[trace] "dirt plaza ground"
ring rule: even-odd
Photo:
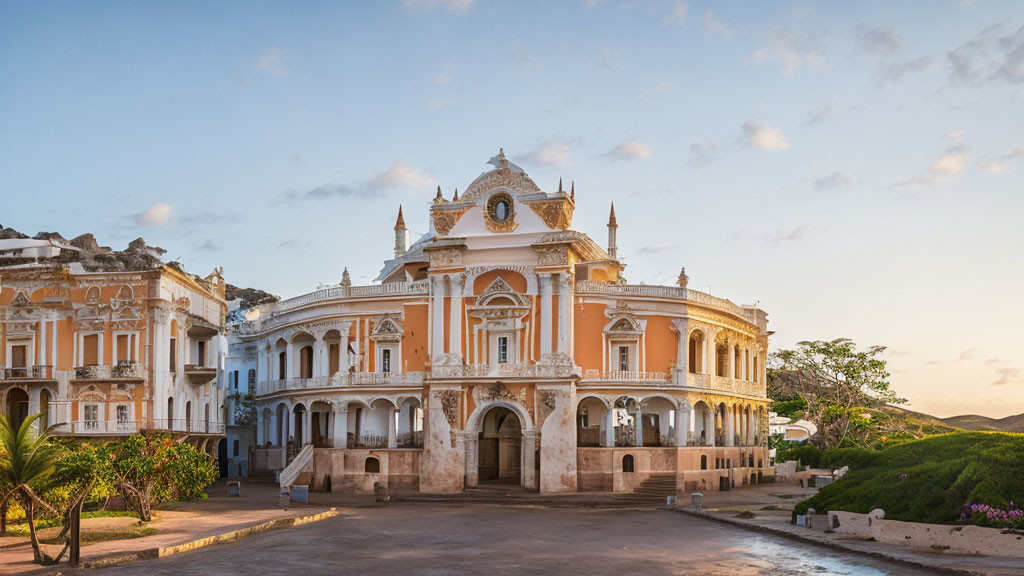
[[[932,573],[743,530],[672,511],[653,509],[562,508],[453,504],[396,503],[386,508],[349,508],[342,515],[313,524],[257,535],[234,543],[213,546],[193,552],[96,571],[104,576],[119,574],[176,575],[234,574],[399,574],[448,575],[479,574],[584,574],[591,576],[630,574],[740,576],[769,575],[796,576],[830,574],[862,576],[890,574],[921,575]]]

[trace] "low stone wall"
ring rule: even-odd
[[[759,447],[687,447],[683,448],[665,447],[579,447],[577,453],[578,491],[596,491],[631,492],[654,474],[675,474],[677,491],[681,493],[727,489],[756,484],[769,469],[765,468],[767,461],[767,450]],[[623,458],[628,455],[633,457],[634,472],[623,472]]]
[[[284,469],[284,448],[276,447],[269,447],[265,448],[255,448],[253,452],[253,460],[250,470],[278,471]]]
[[[1024,535],[1014,534],[1003,534],[999,529],[974,526],[955,526],[906,522],[869,517],[869,515],[846,512],[829,512],[829,523],[835,533],[858,538],[872,538],[881,542],[949,551],[955,553],[1024,558]]]
[[[373,493],[373,487],[376,482],[392,490],[402,490],[415,491],[419,489],[420,469],[422,450],[418,449],[343,449],[319,448],[314,450],[312,477],[310,483],[313,491],[352,492],[363,494]],[[379,472],[367,472],[367,461],[370,457],[378,460]]]

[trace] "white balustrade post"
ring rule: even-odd
[[[608,447],[615,447],[615,416],[614,405],[610,408],[606,408],[605,415],[605,419],[604,442],[603,446]]]
[[[341,327],[339,329],[340,336],[339,351],[339,371],[344,378],[349,374],[349,365],[348,346],[349,334],[351,323],[346,323]]]

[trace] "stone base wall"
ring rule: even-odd
[[[285,467],[283,461],[284,448],[276,447],[268,448],[255,448],[253,452],[253,461],[249,469],[259,471],[280,471]]]
[[[577,451],[578,491],[600,491],[631,492],[654,474],[675,474],[678,493],[684,493],[736,488],[756,484],[767,470],[767,450],[759,447],[706,447],[666,448],[644,447],[590,448],[579,447]],[[633,457],[633,472],[623,472],[623,458],[629,454]]]
[[[835,533],[862,538],[873,538],[879,542],[908,545],[918,548],[946,550],[950,553],[1024,558],[1024,536],[1017,534],[1003,534],[1000,529],[974,526],[961,526],[915,523],[873,518],[868,515],[849,512],[830,512],[828,516]]]
[[[319,448],[314,450],[311,489],[317,491],[348,492],[363,494],[373,493],[373,487],[376,482],[391,490],[410,491],[418,491],[420,481],[420,466],[422,453],[421,449],[345,449]],[[368,458],[376,458],[379,464],[379,472],[366,472]]]

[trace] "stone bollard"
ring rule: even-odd
[[[812,528],[812,520],[814,515],[816,515],[816,510],[813,508],[808,508],[806,512],[806,528]]]
[[[281,487],[279,494],[279,507],[286,509],[290,508],[291,498],[291,491],[290,487]]]
[[[702,512],[702,505],[703,493],[692,493],[691,496],[691,504],[695,512]]]

